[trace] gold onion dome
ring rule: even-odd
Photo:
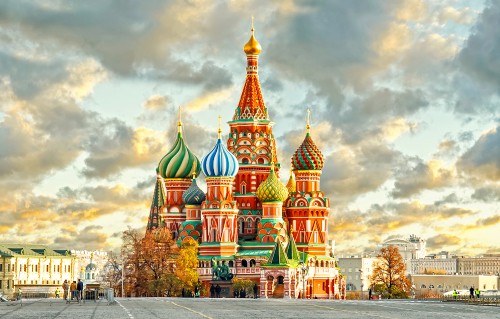
[[[249,40],[244,46],[244,52],[247,54],[253,54],[257,55],[261,52],[262,48],[259,42],[255,39],[254,34],[254,29],[253,26],[251,30],[252,32],[251,36]]]
[[[266,180],[260,184],[260,185],[257,189],[256,194],[258,198],[261,202],[283,202],[288,196],[288,192],[287,188],[283,185],[276,175],[274,169],[274,165],[272,165],[271,170]]]
[[[290,176],[288,181],[286,185],[286,187],[288,191],[289,194],[296,192],[296,183],[294,175],[291,169],[290,171]]]

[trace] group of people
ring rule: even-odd
[[[219,298],[221,297],[220,292],[221,294],[222,289],[218,284],[215,286],[212,284],[210,288],[210,294],[211,298]]]
[[[82,298],[83,290],[84,286],[82,281],[78,278],[78,282],[74,281],[71,284],[66,280],[65,279],[62,285],[63,291],[63,297],[68,303],[72,300],[76,300],[79,303]],[[58,297],[58,289],[57,287],[56,293],[56,297]]]
[[[469,290],[470,291],[470,295],[469,298],[472,299],[473,299],[475,295],[476,298],[480,298],[480,290],[476,288],[475,290],[472,286]]]

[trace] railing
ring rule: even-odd
[[[24,291],[19,295],[16,291],[11,299],[7,298],[9,300],[46,299],[50,299],[54,301],[60,300],[64,302],[62,290],[58,298],[53,291],[41,290],[27,290],[29,291]],[[113,289],[107,288],[93,288],[89,289],[84,289],[82,292],[82,302],[90,301],[107,300],[109,303],[114,302],[114,293]],[[68,293],[68,298],[71,302],[71,292]]]
[[[495,295],[497,296],[491,296],[475,298],[470,298],[467,296],[462,296],[452,297],[446,296],[448,297],[442,297],[441,300],[443,302],[458,302],[470,304],[481,305],[496,306],[500,306],[500,295]]]

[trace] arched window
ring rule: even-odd
[[[253,259],[251,259],[250,262],[250,267],[255,267],[256,265],[256,261]]]
[[[426,288],[426,285],[422,284],[420,288]]]
[[[263,158],[259,158],[258,160],[258,164],[265,164],[265,162]]]
[[[242,160],[242,164],[248,164],[249,162],[250,161],[246,158],[243,158]]]
[[[248,229],[252,229],[253,227],[253,223],[251,218],[248,218],[247,221],[247,227]]]
[[[234,267],[234,263],[231,259],[228,263],[229,268],[230,267]]]
[[[242,194],[246,194],[246,185],[241,185],[241,188],[240,193]]]
[[[244,268],[248,267],[248,264],[246,260],[244,258],[242,261],[242,267],[246,267]]]
[[[237,221],[239,221],[239,231],[240,233],[244,233],[245,229],[245,223],[243,218],[241,218]]]

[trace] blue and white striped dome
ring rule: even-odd
[[[224,145],[219,137],[215,146],[209,153],[202,158],[201,164],[203,172],[207,177],[230,176],[234,176],[237,174],[239,167],[237,159]]]

